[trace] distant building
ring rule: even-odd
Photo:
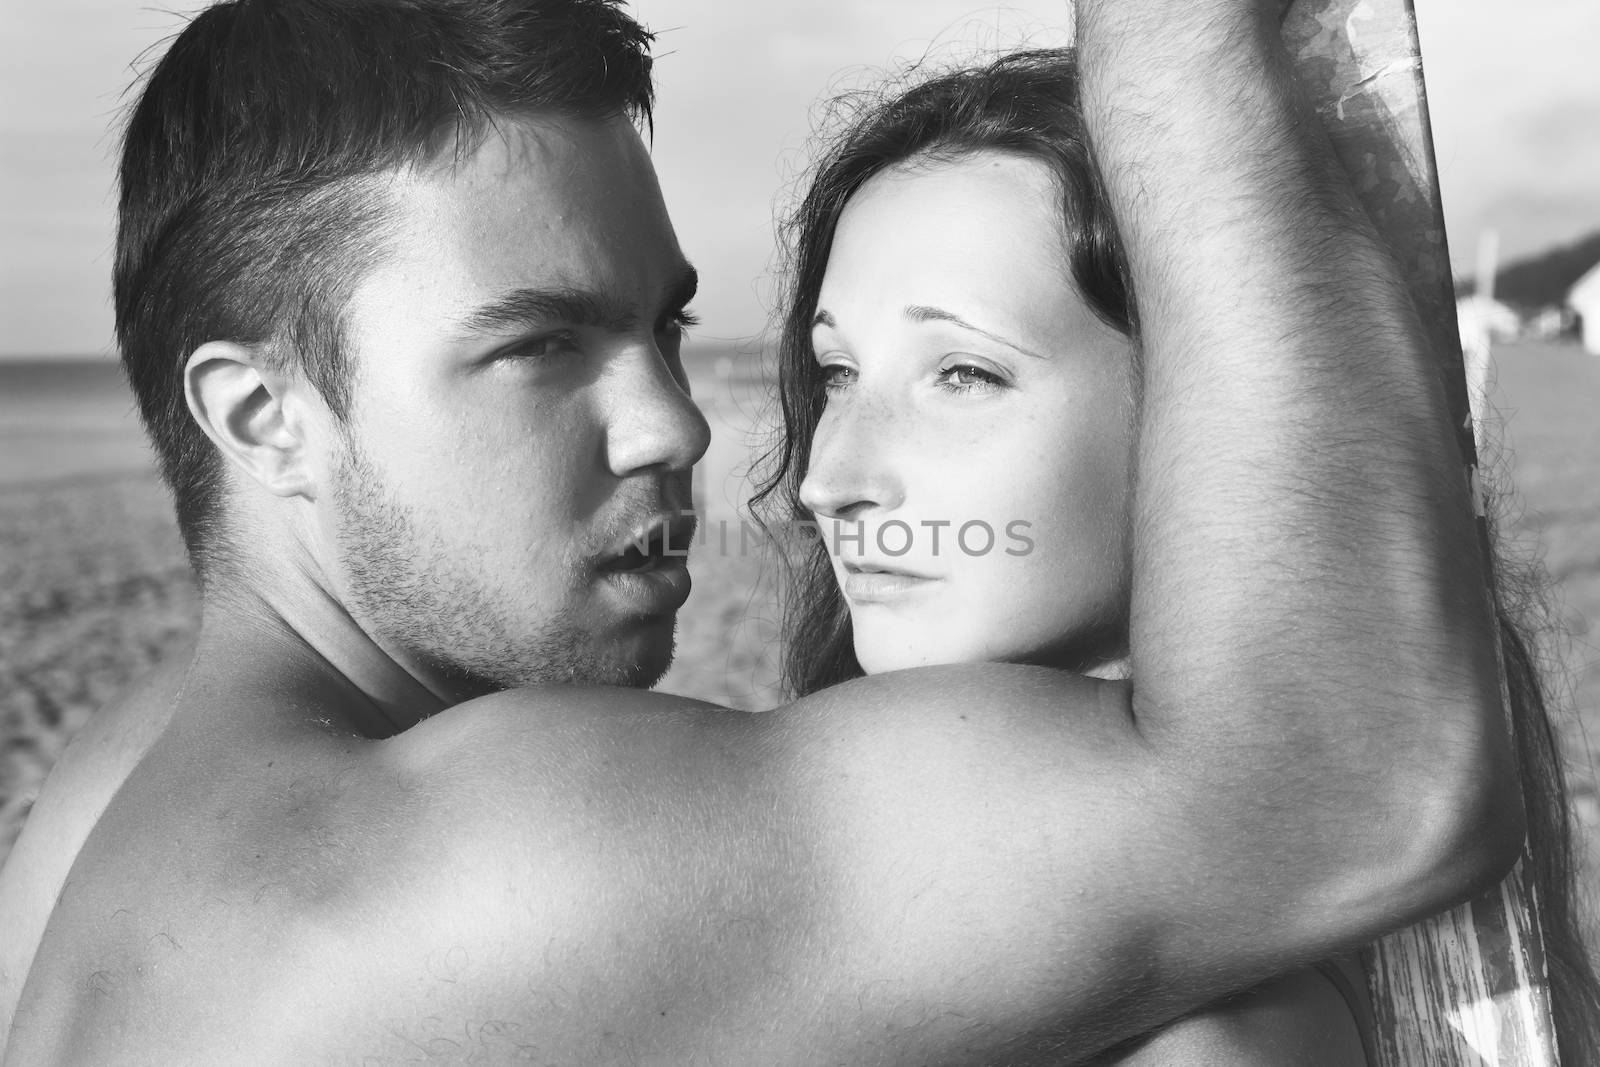
[[[1566,307],[1558,306],[1544,306],[1524,320],[1524,335],[1544,340],[1553,340],[1575,332],[1575,313]]]
[[[1597,263],[1578,279],[1567,293],[1566,304],[1578,317],[1580,336],[1583,347],[1591,354],[1600,356],[1600,263]]]

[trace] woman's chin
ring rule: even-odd
[[[862,639],[858,633],[855,645],[856,659],[865,674],[870,675],[920,667],[991,662],[1032,662],[1024,650],[1016,650],[1014,654],[977,644],[960,645],[943,642],[938,644],[909,643],[903,640],[878,642]]]
[[[1070,671],[1105,680],[1122,680],[1129,677],[1129,664],[1126,654],[1113,657],[1085,657],[1080,654],[1064,653],[1060,648],[1042,649],[1036,647],[1016,648],[947,645],[940,647],[903,641],[881,641],[865,640],[857,633],[855,644],[856,659],[865,674],[872,675],[919,667],[968,663],[993,662],[1040,666]]]
[[[919,667],[959,663],[983,662],[982,656],[961,656],[950,650],[942,652],[923,647],[909,646],[899,642],[880,644],[868,641],[864,642],[858,638],[855,645],[856,659],[865,674],[872,675]]]
[[[1131,677],[1131,670],[1129,660],[1125,655],[1084,669],[1080,673],[1099,679],[1121,681]]]

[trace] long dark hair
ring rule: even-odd
[[[1001,151],[1036,159],[1049,167],[1058,188],[1072,280],[1092,310],[1109,325],[1130,336],[1136,333],[1133,301],[1123,256],[1097,170],[1091,162],[1078,104],[1076,68],[1070,51],[1038,50],[1008,54],[985,66],[954,71],[921,81],[889,100],[876,95],[841,98],[839,107],[853,107],[853,116],[816,165],[807,192],[785,226],[784,295],[779,346],[779,394],[785,433],[760,463],[765,471],[751,506],[771,530],[800,530],[811,516],[798,499],[824,400],[823,377],[811,352],[811,326],[838,219],[848,200],[873,176],[906,160],[954,158],[981,151]],[[792,695],[802,695],[862,674],[855,656],[849,616],[820,539],[794,545],[792,538],[776,536],[788,578],[783,594],[782,684]]]
[[[1029,50],[927,78],[897,93],[843,98],[844,124],[815,164],[805,194],[784,225],[783,295],[780,314],[778,395],[785,433],[759,462],[760,481],[751,503],[756,515],[773,530],[804,529],[811,516],[798,496],[825,399],[824,378],[811,353],[811,326],[837,223],[846,203],[871,177],[907,161],[949,159],[983,151],[1011,152],[1044,162],[1057,180],[1072,281],[1087,305],[1107,323],[1137,341],[1138,317],[1126,261],[1082,124],[1075,55],[1069,50]],[[1562,1057],[1568,1064],[1600,1063],[1600,988],[1579,932],[1570,812],[1559,750],[1529,621],[1541,612],[1542,576],[1529,564],[1511,564],[1496,537],[1494,568],[1500,627],[1528,826],[1529,876],[1535,888],[1551,974],[1553,1005]],[[864,673],[854,655],[850,617],[821,540],[776,537],[783,567],[781,681],[790,697],[804,695]]]

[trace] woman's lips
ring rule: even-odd
[[[901,598],[927,588],[941,579],[906,571],[883,567],[877,564],[861,564],[845,563],[842,590],[851,603],[883,603]]]

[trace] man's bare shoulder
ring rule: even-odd
[[[996,766],[1015,780],[1059,778],[1059,764],[1036,748],[1040,732],[1069,722],[1054,713],[1019,731],[1027,704],[993,698],[1018,693],[1099,701],[1099,686],[1007,669],[921,672],[869,681],[774,713],[751,714],[657,693],[561,686],[504,693],[453,707],[384,742],[317,746],[288,797],[257,793],[265,807],[242,824],[230,867],[285,882],[266,890],[274,941],[228,934],[235,960],[248,960],[280,1009],[287,1058],[309,1050],[395,1055],[419,1045],[443,1054],[507,1055],[535,1047],[557,1060],[605,1063],[640,1055],[668,1062],[721,1055],[733,1062],[804,1063],[851,1057],[936,1005],[962,1005],[993,1020],[1036,1019],[1062,993],[1065,959],[1037,943],[1038,899],[971,860],[974,848],[1002,869],[1033,853],[1051,818],[1044,790],[998,789]],[[956,1041],[954,1016],[936,1015],[902,1045],[907,1063]],[[989,945],[1008,944],[1006,981],[988,972]]]
[[[455,706],[386,741],[387,757],[402,762],[447,763],[461,758],[482,759],[484,746],[519,753],[525,744],[557,754],[568,744],[584,752],[614,753],[640,743],[657,746],[664,737],[681,736],[686,752],[699,752],[701,745],[755,741],[768,748],[790,746],[805,751],[832,741],[865,744],[882,731],[902,740],[961,731],[1009,731],[1031,722],[1050,729],[1067,722],[1091,745],[1108,732],[1125,739],[1129,720],[1127,688],[1122,684],[1044,668],[990,663],[917,668],[858,678],[818,692],[769,712],[751,713],[671,694],[600,686],[553,686],[504,691]],[[658,762],[659,748],[639,751]]]
[[[64,848],[73,854],[106,804],[165,728],[173,711],[173,699],[186,665],[186,656],[177,656],[151,671],[113,702],[95,713],[61,753],[31,806],[24,828],[24,837],[48,838],[53,852]]]
[[[1020,668],[926,671],[868,680],[773,713],[750,714],[662,694],[567,686],[504,693],[451,708],[382,743],[320,746],[302,768],[292,797],[265,796],[230,864],[246,871],[261,849],[279,858],[253,870],[287,883],[267,891],[278,942],[250,955],[296,1024],[300,1049],[401,1052],[408,1044],[507,1051],[528,1043],[573,1061],[625,1060],[622,1038],[664,1060],[722,1053],[735,1062],[810,1062],[853,1055],[897,1026],[897,1014],[957,1003],[996,1020],[1035,1017],[1062,994],[1066,961],[1037,937],[1038,912],[1058,888],[1042,881],[1036,897],[995,873],[1039,852],[1055,813],[1043,782],[1060,780],[1060,763],[1039,747],[1042,732],[1071,726],[1072,698],[1100,702],[1100,686]],[[943,1015],[903,1047],[910,1061],[955,1039]],[[986,968],[1001,955],[1009,962],[1004,982]],[[1030,721],[1026,695],[1051,711]]]
[[[503,863],[512,869],[574,842],[681,834],[685,845],[717,851],[711,825],[743,838],[747,851],[761,841],[782,848],[770,835],[827,836],[830,854],[852,841],[864,849],[891,847],[885,840],[909,831],[905,806],[910,803],[958,836],[979,796],[992,815],[1022,791],[998,788],[998,774],[1014,782],[1037,776],[1042,788],[1028,799],[1041,816],[1048,808],[1044,784],[1058,784],[1076,752],[1106,782],[1151,774],[1142,748],[1130,743],[1125,688],[1056,671],[991,664],[895,672],[849,682],[770,712],[750,713],[665,694],[600,687],[563,686],[504,692],[454,707],[377,746],[376,789],[422,791],[429,798],[405,832],[454,855],[456,864]],[[1015,823],[1031,826],[1032,819],[1017,811]]]
[[[812,805],[819,793],[854,775],[891,790],[962,768],[1020,769],[1013,756],[1044,748],[1053,761],[1075,747],[1102,757],[1129,741],[1126,690],[1120,685],[1038,668],[985,664],[900,671],[847,682],[770,712],[750,713],[673,695],[609,687],[557,686],[508,691],[454,706],[375,746],[370,765],[376,790],[424,789],[431,798],[425,817],[428,825],[449,826],[458,839],[479,830],[502,843],[529,827],[520,814],[537,809],[552,818],[548,825],[569,833],[595,816],[606,826],[628,825],[626,808],[636,802],[659,814],[680,807],[687,817],[740,796],[759,796],[780,788]],[[1045,772],[1058,777],[1062,765],[1055,761]]]
[[[1103,686],[1052,672],[1002,668],[933,669],[863,680],[775,713],[749,714],[659,694],[572,686],[511,692],[456,706],[382,742],[337,733],[313,708],[286,717],[277,706],[228,734],[193,716],[169,730],[103,816],[63,899],[23,1006],[49,1029],[164,1050],[165,1062],[187,1062],[171,1033],[193,1041],[193,1061],[243,1040],[261,1063],[338,1049],[385,1056],[474,1033],[472,1049],[518,1050],[527,1041],[575,1062],[625,1060],[618,1034],[669,1059],[720,1044],[731,1061],[781,1063],[846,1058],[904,1024],[900,1012],[935,1012],[904,1049],[910,1061],[959,1040],[949,1006],[998,1020],[1031,1020],[1096,992],[1075,987],[1073,955],[1131,940],[1120,922],[1140,909],[1120,905],[1071,946],[1039,936],[1040,919],[1072,896],[1069,854],[1128,855],[1117,827],[1136,761],[1088,760],[1076,775],[1066,755],[1083,735],[1092,749],[1121,704]],[[1004,874],[1043,865],[1063,873],[1022,882]]]
[[[361,823],[396,794],[359,787],[376,779],[370,744],[328,731],[329,709],[310,702],[290,716],[260,693],[186,693],[179,666],[142,686],[131,699],[107,708],[63,760],[44,793],[28,832],[70,831],[71,837],[28,859],[36,943],[5,1048],[8,1063],[113,1062],[124,1038],[136,1049],[145,1013],[169,1025],[205,1004],[226,1002],[208,995],[219,980],[252,981],[271,968],[277,931],[289,933],[341,893],[340,874],[363,867]],[[150,1033],[148,1049],[162,1048],[165,1037]],[[82,1041],[108,1042],[103,1046],[68,1048]]]
[[[9,933],[0,946],[0,1048],[37,945],[45,930],[54,903],[85,840],[123,782],[159,736],[171,716],[173,695],[187,659],[181,656],[172,659],[141,679],[134,688],[90,719],[61,755],[32,805],[22,833],[0,869],[0,923]]]
[[[1067,676],[1016,668],[961,668],[864,679],[775,712],[754,715],[671,695],[604,687],[559,686],[507,692],[452,707],[387,740],[370,741],[330,727],[331,710],[312,703],[287,716],[278,708],[228,709],[232,725],[208,722],[215,708],[188,714],[153,747],[162,725],[148,715],[133,721],[112,708],[57,772],[74,778],[73,797],[84,798],[83,777],[120,752],[82,832],[103,812],[74,890],[138,894],[146,881],[181,874],[183,887],[287,904],[336,899],[339,886],[367,893],[363,871],[379,884],[409,864],[431,867],[430,854],[523,863],[527,854],[636,825],[627,815],[690,822],[738,798],[757,798],[811,780],[804,794],[816,801],[816,783],[856,762],[890,758],[902,768],[911,747],[920,747],[925,770],[941,754],[968,760],[974,738],[1011,736],[1019,714],[1017,704],[997,697],[1044,685],[1054,703],[1074,694],[1091,700],[1093,691]],[[182,856],[180,866],[165,865],[157,858]],[[1071,709],[1041,719],[1072,719]]]

